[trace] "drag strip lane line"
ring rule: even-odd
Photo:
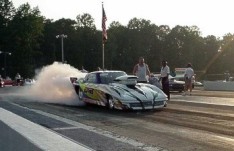
[[[65,127],[61,128],[53,128],[51,129],[56,131],[59,130],[68,130],[79,129],[81,128],[75,127]]]
[[[55,133],[41,126],[34,123],[15,114],[2,108],[0,108],[0,120],[30,141],[35,145],[42,149],[42,150],[59,151],[65,151],[63,150],[70,151],[90,151],[92,150],[80,144],[78,144]]]
[[[148,151],[167,151],[167,150],[160,147],[148,145],[126,137],[115,134],[111,132],[100,129],[90,126],[84,124],[68,119],[61,117],[57,115],[52,114],[38,110],[25,107],[19,105],[14,103],[14,105],[16,105],[23,108],[27,108],[27,109],[42,115],[58,120],[77,127],[77,128],[81,128],[89,131],[115,140],[118,141],[129,144],[135,147]]]
[[[201,130],[191,131],[191,128],[182,128],[184,129],[177,128],[181,126],[179,126],[160,124],[162,123],[156,123],[155,125],[151,125],[151,123],[140,119],[136,121],[136,120],[131,118],[127,118],[131,124],[132,123],[134,122],[135,126],[136,125],[144,124],[145,129],[152,129],[152,128],[157,132],[164,133],[168,133],[172,135],[172,137],[175,133],[176,130],[178,134],[175,135],[181,137],[179,136],[184,136],[191,140],[197,141],[198,140],[201,142],[207,141],[210,144],[214,143],[223,144],[228,146],[229,145],[234,147],[234,137],[228,137],[224,135],[218,135],[213,133],[207,132],[205,132]],[[167,150],[161,147],[157,146],[148,145],[127,137],[122,136],[115,133],[110,132],[97,128],[90,126],[68,119],[61,117],[63,116],[54,115],[53,113],[49,113],[39,110],[33,109],[29,109],[31,108],[21,106],[21,107],[26,109],[26,108],[37,113],[66,123],[71,125],[76,126],[95,133],[111,138],[118,141],[127,143],[136,147],[149,151],[163,151]],[[204,136],[201,137],[201,133],[204,133]],[[15,104],[16,105],[20,106],[21,105]]]
[[[168,150],[158,146],[153,146],[145,144],[130,138],[119,135],[118,134],[107,131],[97,128],[80,123],[69,119],[64,118],[60,116],[34,109],[27,108],[30,110],[42,115],[47,116],[74,126],[102,135],[113,139],[122,142],[124,142],[147,151],[166,151]],[[221,144],[233,146],[234,148],[234,137],[228,137],[224,135],[217,135],[212,133],[206,132],[200,130],[194,131],[196,132],[191,131],[191,128],[186,128],[184,129],[176,129],[177,132],[179,136],[185,136],[188,138],[192,136],[192,140],[208,141],[211,145],[213,142],[217,143],[217,142]],[[171,127],[167,127],[166,128],[164,124],[160,124],[156,123],[155,131],[158,131],[162,133],[169,133],[173,134],[175,133],[175,129]],[[150,129],[152,128],[152,125],[148,125],[146,121],[138,120],[140,121],[134,124],[141,124],[145,121],[145,128]],[[205,133],[205,137],[201,138],[200,133]],[[132,122],[133,119],[129,118],[129,122]],[[161,125],[159,130],[157,125]],[[28,107],[23,107],[26,108]]]

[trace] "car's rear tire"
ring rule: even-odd
[[[114,109],[114,105],[113,98],[112,96],[108,96],[107,99],[107,108],[110,109]]]
[[[79,94],[79,88],[80,90],[79,86],[74,86],[74,87],[76,94]]]

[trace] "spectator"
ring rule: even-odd
[[[99,67],[97,67],[97,71],[101,71],[102,69]]]
[[[21,77],[19,73],[17,73],[15,77],[16,85],[20,85]]]
[[[135,75],[138,77],[138,81],[136,82],[141,83],[147,83],[148,81],[147,74],[149,78],[150,76],[150,71],[148,65],[144,62],[144,58],[142,57],[139,58],[139,63],[134,66],[133,73]]]
[[[185,71],[184,77],[185,81],[185,87],[184,91],[183,96],[186,96],[188,91],[189,88],[189,95],[191,95],[192,91],[192,82],[194,75],[194,69],[193,71],[192,66],[190,62],[189,64],[188,62],[187,67]]]
[[[225,79],[226,82],[230,80],[230,75],[229,71],[227,71],[224,73]]]
[[[88,71],[84,69],[83,65],[82,68],[81,72],[84,73],[88,73]]]
[[[162,83],[162,89],[164,93],[168,96],[168,100],[170,100],[170,96],[169,83],[169,79],[170,69],[168,65],[167,66],[167,61],[163,60],[162,62],[161,73],[160,71],[161,76],[160,79]]]
[[[21,79],[21,77],[19,73],[17,73],[15,77],[16,80]]]

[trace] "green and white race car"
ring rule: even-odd
[[[78,95],[80,100],[89,103],[108,107],[110,109],[119,109],[123,110],[124,109],[141,110],[161,108],[165,107],[167,103],[167,96],[163,93],[161,89],[153,85],[144,83],[137,83],[137,76],[128,75],[122,71],[96,71],[86,74],[85,78],[77,80],[78,81],[73,82],[74,87]]]

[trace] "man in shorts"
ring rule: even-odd
[[[191,63],[188,63],[187,66],[187,70],[186,68],[184,76],[185,80],[185,87],[183,95],[184,96],[188,94],[191,95],[192,91],[192,83],[194,76],[194,69],[193,71]],[[189,89],[189,94],[188,92]]]

